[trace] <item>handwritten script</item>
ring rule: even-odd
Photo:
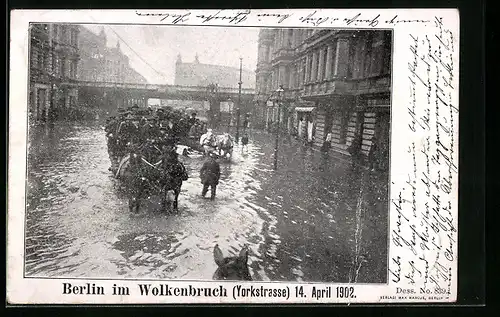
[[[188,10],[177,11],[179,12],[169,11],[160,12],[154,11],[134,11],[137,16],[156,19],[160,23],[167,24],[222,25],[241,25],[245,22],[252,21],[257,22],[262,25],[282,25],[288,23],[296,25],[311,26],[321,26],[325,27],[340,26],[363,27],[376,27],[382,24],[386,26],[394,26],[402,24],[432,24],[432,20],[422,19],[402,18],[397,14],[383,13],[383,12],[375,14],[359,13],[344,15],[332,15],[330,11],[313,10],[304,12],[291,10],[287,11],[280,10],[281,13],[246,10],[230,10],[204,11],[208,13],[199,14]]]
[[[432,31],[409,34],[406,48],[409,58],[407,65],[408,97],[406,107],[407,128],[410,136],[406,152],[407,174],[403,184],[397,184],[398,191],[392,195],[391,202],[397,213],[394,224],[391,228],[391,248],[395,248],[389,264],[390,283],[412,285],[418,289],[416,293],[437,294],[450,297],[451,291],[453,265],[456,259],[457,229],[456,215],[458,164],[457,142],[458,132],[458,108],[456,96],[458,87],[455,87],[457,73],[457,35],[445,27],[442,17],[434,17]]]

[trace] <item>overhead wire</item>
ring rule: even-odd
[[[143,62],[155,72],[159,75],[166,79],[167,77],[165,74],[159,71],[155,68],[148,62],[127,43],[111,26],[107,25],[107,26],[118,38],[120,40],[140,59]]]

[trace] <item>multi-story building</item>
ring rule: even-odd
[[[240,68],[200,63],[198,55],[196,55],[195,59],[192,63],[182,61],[182,56],[178,54],[175,67],[175,79],[174,84],[184,86],[207,86],[211,84],[218,84],[219,87],[234,88],[238,88]],[[246,69],[242,69],[242,88],[255,88],[255,73]]]
[[[122,52],[120,46],[120,42],[117,42],[116,47],[107,47],[107,38],[103,28],[97,35],[83,26],[80,26],[80,49],[81,57],[80,66],[78,70],[78,79],[81,81],[104,82],[137,83],[147,83],[147,80],[130,66],[129,57]]]
[[[235,67],[231,67],[220,65],[206,64],[199,61],[197,54],[193,62],[183,62],[181,55],[178,54],[175,67],[175,85],[186,86],[208,87],[214,84],[226,88],[238,88],[240,80],[240,69]],[[193,100],[188,102],[182,101],[175,101],[176,104],[184,108],[192,109],[197,112],[200,117],[205,119],[212,118],[209,120],[217,121],[223,124],[231,124],[231,122],[236,122],[236,116],[237,100],[228,100],[220,102],[220,109],[215,110],[210,115],[210,103],[207,101],[197,101]],[[241,71],[241,80],[243,89],[255,89],[255,72],[243,69]],[[241,107],[243,114],[248,107],[242,104]]]
[[[392,35],[390,31],[378,30],[366,31],[314,29],[261,29],[259,36],[259,45],[256,75],[256,119],[266,126],[273,125],[280,115],[281,128],[290,133],[302,127],[301,134],[307,135],[308,122],[312,123],[314,134],[314,146],[321,146],[329,132],[332,136],[332,149],[347,154],[347,150],[356,135],[362,136],[362,152],[367,155],[374,139],[378,144],[381,155],[388,156],[390,118],[391,60]],[[278,93],[279,86],[283,87],[284,92]],[[306,123],[298,124],[302,118]]]
[[[31,119],[38,120],[54,119],[59,114],[63,114],[68,107],[75,107],[78,103],[78,90],[73,83],[77,80],[77,75],[79,56],[78,39],[79,31],[77,26],[69,24],[31,24],[29,57],[30,65],[29,70],[30,84],[29,107]]]

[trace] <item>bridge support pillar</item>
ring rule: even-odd
[[[210,102],[209,119],[209,124],[211,128],[218,128],[220,125],[221,119],[221,115],[220,108],[221,100],[217,98],[213,98],[208,102]]]

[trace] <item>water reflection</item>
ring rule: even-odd
[[[217,243],[227,256],[236,255],[244,245],[250,246],[249,263],[253,280],[322,281],[346,282],[353,279],[352,268],[362,262],[356,278],[357,282],[385,282],[387,231],[387,176],[378,176],[362,171],[356,173],[349,170],[349,163],[301,146],[292,140],[282,140],[280,144],[278,171],[272,171],[274,143],[273,137],[262,133],[253,132],[246,152],[236,147],[232,161],[221,161],[221,178],[215,201],[202,199],[199,172],[204,158],[182,158],[190,176],[181,189],[178,215],[169,215],[159,211],[159,201],[151,197],[139,214],[129,214],[126,199],[117,188],[117,183],[108,173],[109,162],[104,134],[100,126],[80,126],[59,128],[30,133],[26,239],[26,273],[31,276],[138,277],[170,279],[210,279],[216,269],[212,253],[213,246]]]

